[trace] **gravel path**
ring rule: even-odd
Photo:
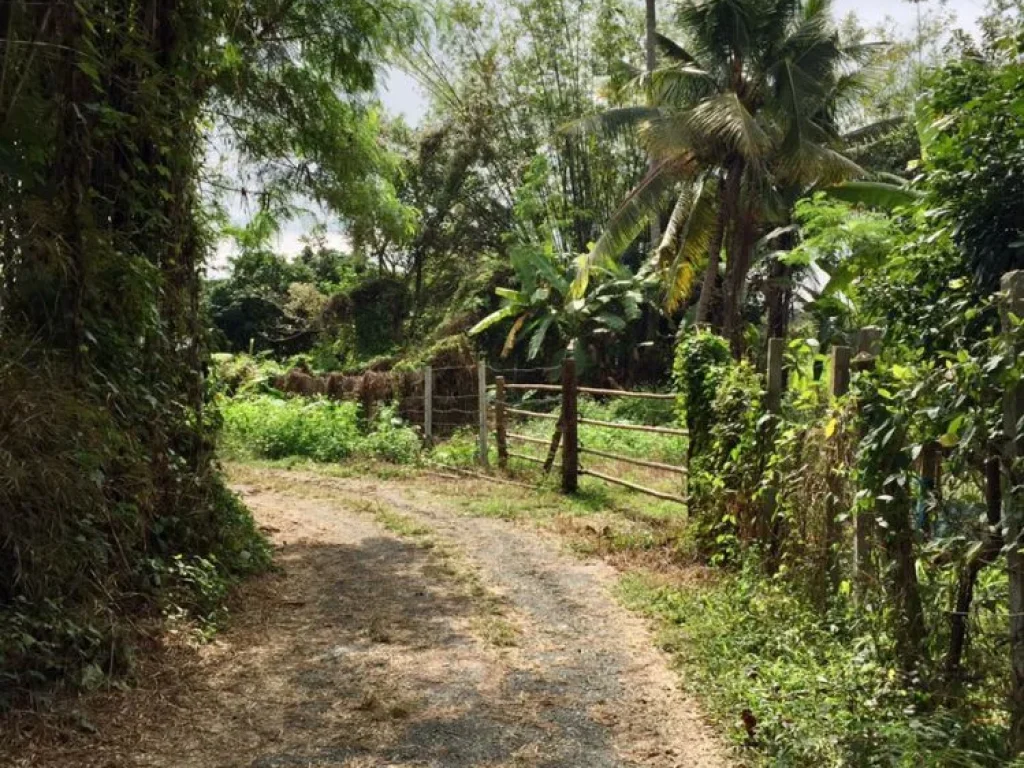
[[[75,732],[56,744],[45,738],[8,765],[289,767],[293,766],[479,768],[719,767],[731,764],[692,702],[681,693],[666,656],[656,650],[644,622],[617,604],[610,593],[617,574],[603,562],[583,562],[563,552],[554,538],[531,528],[495,519],[462,517],[413,483],[337,479],[311,474],[238,468],[234,483],[278,547],[279,572],[251,584],[230,629],[180,664],[178,680],[111,694],[91,717],[89,733]]]

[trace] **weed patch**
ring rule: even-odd
[[[1002,735],[1005,723],[974,709],[982,704],[966,698],[952,708],[934,699],[905,679],[893,665],[880,662],[868,638],[843,632],[842,623],[829,621],[778,586],[737,576],[723,577],[712,584],[682,588],[662,583],[649,576],[632,574],[620,581],[620,595],[627,606],[660,620],[662,645],[675,656],[691,685],[737,741],[776,766],[994,766],[1007,764]]]
[[[411,464],[418,460],[420,452],[420,438],[415,430],[403,424],[396,416],[393,408],[382,408],[371,423],[361,423],[359,404],[352,402],[334,402],[320,399],[310,400],[298,398],[286,399],[268,395],[257,395],[250,397],[227,399],[222,402],[224,425],[222,448],[229,457],[269,459],[305,458],[324,463],[337,463],[353,458],[371,458],[395,464]]]

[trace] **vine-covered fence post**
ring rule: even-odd
[[[1020,489],[1024,478],[1017,465],[1022,453],[1022,440],[1018,425],[1024,413],[1024,383],[1015,383],[1005,391],[1003,407],[1005,442],[1003,448],[1003,526],[1005,533],[1009,581],[1009,613],[1010,647],[1012,676],[1010,704],[1011,714],[1011,742],[1016,752],[1024,751],[1024,556],[1018,543],[1024,530],[1024,494]],[[1024,271],[1014,271],[1003,275],[1001,287],[1005,297],[1002,315],[1003,330],[1008,336],[1013,333],[1014,320],[1011,316],[1024,317]]]
[[[766,374],[766,390],[765,403],[766,411],[776,417],[780,414],[784,382],[783,369],[784,356],[786,343],[784,338],[773,337],[768,340]],[[773,480],[766,490],[760,528],[759,537],[768,544],[770,553],[769,571],[774,571],[777,566],[777,557],[781,542],[780,522],[776,518],[778,492],[777,481]],[[765,440],[769,447],[777,438],[778,432],[776,420],[771,420]]]
[[[424,370],[424,435],[427,446],[433,445],[433,387],[434,379],[432,366],[427,365]]]
[[[854,550],[853,554],[854,594],[857,599],[861,598],[871,581],[872,575],[871,557],[873,545],[873,536],[876,510],[872,508],[868,510],[856,509],[853,516],[854,528]],[[865,371],[873,368],[880,350],[883,333],[883,329],[876,327],[866,327],[858,331],[855,342],[856,355],[851,362],[851,369],[858,371]]]
[[[839,468],[834,464],[827,469],[824,526],[824,558],[826,582],[830,593],[834,592],[839,583],[839,572],[836,546],[839,539],[837,520],[839,513],[839,500],[842,489]],[[832,348],[830,359],[830,393],[833,403],[848,394],[850,383],[850,367],[852,352],[849,346],[837,345]],[[833,439],[841,439],[840,435],[833,435]]]
[[[574,344],[569,344],[562,367],[562,416],[561,420],[562,432],[562,490],[566,493],[575,493],[578,487],[578,422],[576,365],[574,353]]]
[[[505,376],[497,376],[495,382],[495,408],[496,442],[499,468],[503,470],[508,469],[507,431],[505,405],[506,405]]]
[[[481,358],[478,363],[478,409],[479,413],[478,432],[478,442],[479,462],[484,469],[489,468],[488,445],[488,399],[486,378],[487,372],[487,364],[485,359]]]

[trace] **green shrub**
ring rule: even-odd
[[[731,359],[728,341],[710,332],[698,331],[684,337],[678,345],[673,371],[679,398],[680,415],[690,434],[690,456],[702,452],[710,435],[712,412],[711,407],[718,389],[718,384],[723,368]]]
[[[619,420],[631,423],[654,426],[671,426],[675,424],[677,419],[677,404],[671,400],[661,400],[619,397],[611,397],[609,402],[614,420]]]
[[[387,406],[378,411],[370,431],[360,442],[358,449],[361,453],[396,464],[411,464],[417,460],[421,449],[421,440],[417,432],[405,425],[397,415],[397,409],[393,406]]]
[[[339,462],[356,456],[375,458],[395,463],[414,463],[419,456],[420,440],[417,432],[399,420],[393,407],[383,407],[364,433],[361,428],[360,405],[354,402],[335,402],[321,399],[281,398],[270,394],[224,400],[221,407],[224,423],[223,448],[231,455],[271,459],[291,457],[305,457],[320,462]]]
[[[458,467],[475,467],[478,463],[479,444],[477,430],[471,427],[465,427],[457,431],[448,438],[437,443],[430,452],[430,458],[439,464]]]
[[[271,459],[293,456],[307,457],[322,462],[342,461],[354,454],[361,436],[358,427],[359,406],[352,402],[335,403],[324,400],[283,399],[268,395],[226,401],[222,409],[225,430],[224,441],[231,451]]]

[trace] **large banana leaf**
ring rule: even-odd
[[[883,210],[890,211],[915,204],[922,198],[922,194],[907,187],[878,181],[852,181],[826,188],[821,190],[830,197],[845,202]]]
[[[476,335],[484,331],[502,321],[517,314],[522,309],[520,306],[510,304],[492,313],[484,318],[469,330],[469,335]]]

